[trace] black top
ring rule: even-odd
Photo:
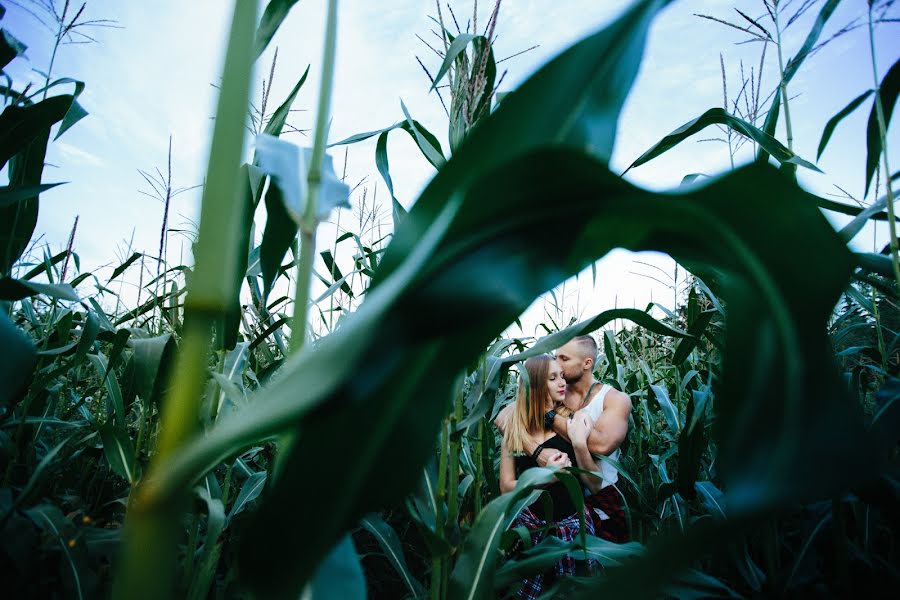
[[[550,520],[559,521],[576,513],[576,508],[567,489],[563,483],[556,481],[545,489],[552,501],[553,511]],[[577,465],[574,446],[560,435],[555,435],[542,444],[544,448],[558,450],[567,454],[573,466]],[[528,455],[514,456],[516,477],[520,477],[525,470],[538,466],[535,460]],[[536,516],[544,520],[548,520],[544,513],[544,499],[539,499],[529,506]]]

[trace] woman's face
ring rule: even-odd
[[[547,384],[550,397],[553,402],[564,402],[566,391],[566,380],[563,378],[561,368],[557,360],[550,361]]]

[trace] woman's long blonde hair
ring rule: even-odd
[[[512,454],[521,454],[525,452],[525,443],[532,435],[544,430],[544,416],[549,395],[548,383],[549,365],[555,359],[551,356],[544,354],[527,359],[524,363],[525,371],[528,381],[527,387],[524,377],[520,377],[515,407],[505,432],[505,440],[507,447]]]

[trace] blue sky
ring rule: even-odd
[[[75,215],[81,216],[75,246],[85,270],[115,267],[132,235],[134,250],[156,253],[163,205],[139,193],[149,189],[137,171],[164,167],[169,134],[173,136],[175,185],[188,186],[202,183],[215,103],[215,84],[220,70],[232,2],[222,0],[154,1],[95,0],[88,3],[86,17],[115,19],[121,28],[93,30],[97,44],[64,46],[58,55],[53,75],[75,77],[88,83],[81,102],[91,114],[50,147],[45,180],[71,182],[43,194],[37,233],[56,253],[64,247]],[[747,36],[693,15],[703,13],[736,20],[735,6],[756,17],[764,12],[760,0],[683,0],[668,8],[655,22],[639,78],[622,114],[612,167],[621,170],[666,133],[723,101],[719,54],[723,54],[731,94],[738,88],[740,60],[747,71],[759,62],[759,44],[734,45]],[[434,4],[429,0],[393,0],[389,2],[344,1],[340,3],[338,55],[330,140],[386,126],[401,118],[400,100],[444,142],[447,133],[443,112],[416,60],[417,54],[434,73],[440,60],[414,36],[429,37]],[[629,4],[619,0],[506,0],[502,5],[495,52],[499,59],[538,44],[538,48],[501,64],[508,70],[501,91],[509,91],[560,50],[602,26]],[[791,84],[795,152],[813,162],[824,123],[873,82],[865,27],[836,40],[808,61]],[[279,103],[309,63],[310,76],[295,105],[294,125],[303,128],[312,126],[326,3],[304,0],[295,7],[257,67],[256,80],[266,77],[274,47],[280,48],[270,103]],[[634,271],[665,279],[654,269],[634,262],[636,256],[618,251],[600,262],[597,287],[586,281],[568,284],[565,301],[571,312],[592,313],[615,305],[643,307],[651,299],[672,306],[672,291]],[[826,174],[801,173],[802,184],[820,195],[836,192],[834,184],[862,197],[866,109],[843,122],[819,165]],[[627,175],[633,182],[658,190],[675,188],[686,173],[701,172],[712,175],[729,169],[728,151],[722,144],[690,142]],[[17,81],[42,79],[29,69],[46,69],[53,36],[23,10],[11,6],[2,24],[29,46],[27,60],[10,69]],[[406,137],[394,136],[388,147],[397,197],[409,207],[434,172]],[[388,200],[374,166],[374,140],[351,147],[348,156],[348,184],[367,178],[369,199],[378,181],[380,202]],[[876,41],[879,78],[900,55],[896,23],[879,27]],[[169,225],[177,228],[198,215],[199,189],[179,195],[174,203]],[[832,18],[824,36],[865,13],[866,0],[845,0]],[[817,8],[787,31],[785,42],[788,57],[800,47]],[[189,256],[189,242],[173,234],[169,243],[169,259]],[[762,86],[766,95],[776,80],[775,54],[770,47]],[[874,234],[882,244],[887,231],[864,231],[856,240],[861,248],[871,250]],[[674,263],[655,254],[636,257],[672,273]],[[458,16],[471,14],[471,1],[452,2]],[[479,22],[485,24],[491,3],[481,0]],[[889,136],[889,146],[900,148],[896,123]],[[737,157],[738,164],[751,159],[749,144]],[[309,140],[293,133],[288,139],[306,144]],[[342,150],[334,156],[339,169],[343,162]],[[529,313],[539,316],[540,304]]]

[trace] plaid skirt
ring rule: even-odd
[[[601,489],[598,493],[585,498],[586,514],[589,512],[592,518],[597,537],[615,543],[626,543],[629,539],[627,524],[621,498],[615,487],[611,485]],[[607,515],[608,519],[601,519],[597,511],[598,509]]]
[[[537,544],[550,534],[566,542],[574,541],[580,534],[580,521],[577,513],[550,525],[549,529],[546,521],[537,517],[533,511],[527,507],[521,511],[512,524],[512,528],[524,526],[531,531],[532,544]],[[530,600],[535,600],[551,585],[565,576],[576,576],[576,559],[570,555],[566,555],[556,563],[552,569],[524,580],[522,587],[518,591],[515,597]],[[593,536],[595,532],[592,520],[586,511],[585,525],[586,533]],[[596,569],[599,563],[591,558],[588,562],[588,567],[592,572]]]

